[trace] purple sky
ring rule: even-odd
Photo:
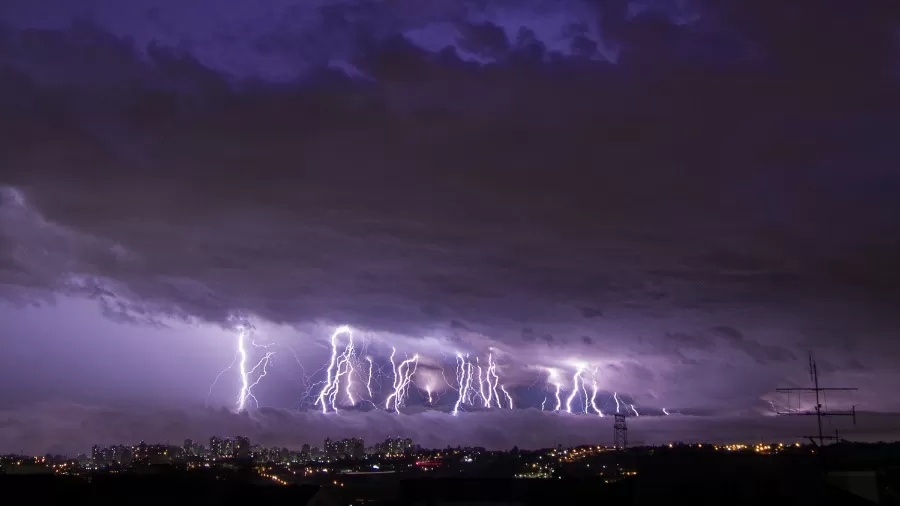
[[[539,411],[557,380],[567,398],[579,363],[597,383],[599,408],[615,412],[613,392],[644,414],[629,421],[636,441],[794,439],[813,430],[813,419],[772,417],[773,410],[790,408],[774,388],[807,385],[806,354],[814,350],[824,384],[860,387],[854,395],[828,397],[831,410],[859,406],[858,427],[836,422],[852,439],[894,439],[900,422],[899,319],[900,298],[900,13],[892,2],[778,1],[356,1],[9,1],[0,4],[0,312],[4,324],[0,355],[0,451],[84,451],[90,444],[243,434],[268,444],[318,443],[322,437],[410,435],[430,445],[538,446],[611,440],[613,418]],[[326,376],[330,335],[339,324],[354,328],[356,399],[369,399],[364,385],[367,356],[379,371],[371,400],[381,408],[391,390],[390,357],[421,357],[406,408],[398,416],[339,399],[340,413],[324,415],[312,404]],[[496,358],[499,381],[513,396],[517,409],[449,413],[457,397],[456,354]],[[235,358],[239,321],[251,324],[250,366],[270,351],[267,374],[252,390],[260,407],[235,414],[241,384],[236,366],[215,379]]]

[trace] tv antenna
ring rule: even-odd
[[[819,384],[816,363],[811,352],[809,355],[809,370],[810,378],[813,384],[813,388],[779,388],[775,391],[788,393],[795,392],[799,394],[803,392],[815,392],[816,402],[814,411],[794,412],[778,412],[779,415],[802,416],[816,416],[818,427],[818,436],[804,436],[808,439],[816,446],[824,446],[825,439],[830,440],[841,441],[839,434],[836,431],[835,436],[825,436],[823,433],[822,418],[830,416],[851,416],[855,426],[856,423],[855,404],[850,411],[832,412],[823,409],[821,397],[824,397],[824,392],[831,391],[855,391],[859,388],[845,387],[820,387]],[[815,443],[818,438],[818,444]]]

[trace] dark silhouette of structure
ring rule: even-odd
[[[615,414],[614,431],[614,445],[617,450],[625,450],[627,447],[627,424],[625,415]]]
[[[823,446],[825,440],[840,440],[840,437],[836,430],[835,436],[825,436],[823,433],[822,418],[829,416],[851,416],[854,424],[856,423],[856,418],[855,405],[850,412],[830,412],[822,408],[822,402],[827,391],[855,391],[859,389],[848,387],[833,387],[825,388],[819,386],[816,363],[811,353],[809,354],[809,368],[810,378],[813,384],[813,388],[780,388],[775,390],[787,393],[795,392],[799,394],[803,392],[815,392],[816,401],[814,411],[794,412],[778,412],[779,415],[804,416],[817,416],[818,436],[803,436],[810,440],[814,445]],[[815,442],[818,438],[818,444]]]

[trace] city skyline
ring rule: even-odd
[[[865,7],[829,0],[787,6],[775,1],[513,0],[407,2],[282,0],[214,2],[13,0],[0,4],[0,379],[0,451],[44,452],[111,439],[152,440],[236,433],[273,446],[351,436],[376,441],[398,433],[435,448],[451,442],[495,448],[611,443],[614,413],[628,416],[629,438],[642,442],[789,439],[816,433],[815,419],[775,414],[856,410],[856,421],[829,417],[823,431],[862,441],[900,440],[900,339],[900,239],[900,152],[894,139],[900,110],[898,16],[891,0],[870,0]],[[777,389],[809,387],[808,354],[813,354],[823,387],[856,387],[821,398],[783,394]]]
[[[123,451],[134,453],[138,451],[146,452],[148,448],[161,452],[166,452],[171,459],[180,459],[198,457],[206,459],[258,459],[260,455],[277,457],[286,461],[305,459],[324,461],[345,459],[352,460],[362,459],[368,456],[380,455],[388,457],[398,457],[420,453],[438,453],[448,451],[482,451],[496,453],[523,451],[538,452],[566,450],[589,447],[611,451],[620,451],[615,446],[586,444],[565,447],[561,445],[524,450],[517,447],[501,450],[491,450],[478,446],[451,445],[431,448],[415,444],[411,438],[391,437],[365,447],[365,441],[356,437],[338,439],[324,438],[321,448],[304,442],[300,448],[292,448],[254,444],[247,437],[241,436],[228,437],[210,436],[206,445],[187,437],[181,445],[167,443],[142,441],[132,444],[92,445],[89,453],[81,452],[76,455],[35,455],[34,459],[58,458],[88,458],[94,463],[121,463],[116,461]],[[793,447],[809,447],[815,449],[816,444],[798,441],[759,441],[752,444],[736,442],[718,444],[675,441],[658,445],[641,445],[626,447],[621,449],[691,447],[703,448],[704,444],[716,450],[733,451],[757,451],[774,448]],[[238,440],[244,442],[249,454],[237,449]],[[0,456],[29,456],[22,453],[0,453]],[[349,450],[349,445],[360,445],[362,451],[356,452]]]

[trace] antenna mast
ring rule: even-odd
[[[824,436],[822,422],[822,418],[828,416],[851,416],[855,426],[856,422],[856,417],[855,404],[852,408],[850,412],[829,412],[824,410],[821,401],[824,392],[829,391],[854,391],[858,390],[857,388],[843,387],[835,387],[825,388],[819,386],[816,361],[813,359],[812,352],[809,355],[809,369],[810,379],[813,384],[813,388],[780,388],[775,391],[788,393],[795,392],[799,393],[804,392],[814,392],[816,399],[814,411],[798,412],[778,412],[779,415],[806,416],[816,416],[818,427],[818,446],[824,446],[824,440],[829,439],[839,440],[839,436]],[[813,436],[806,436],[815,446],[816,442]]]

